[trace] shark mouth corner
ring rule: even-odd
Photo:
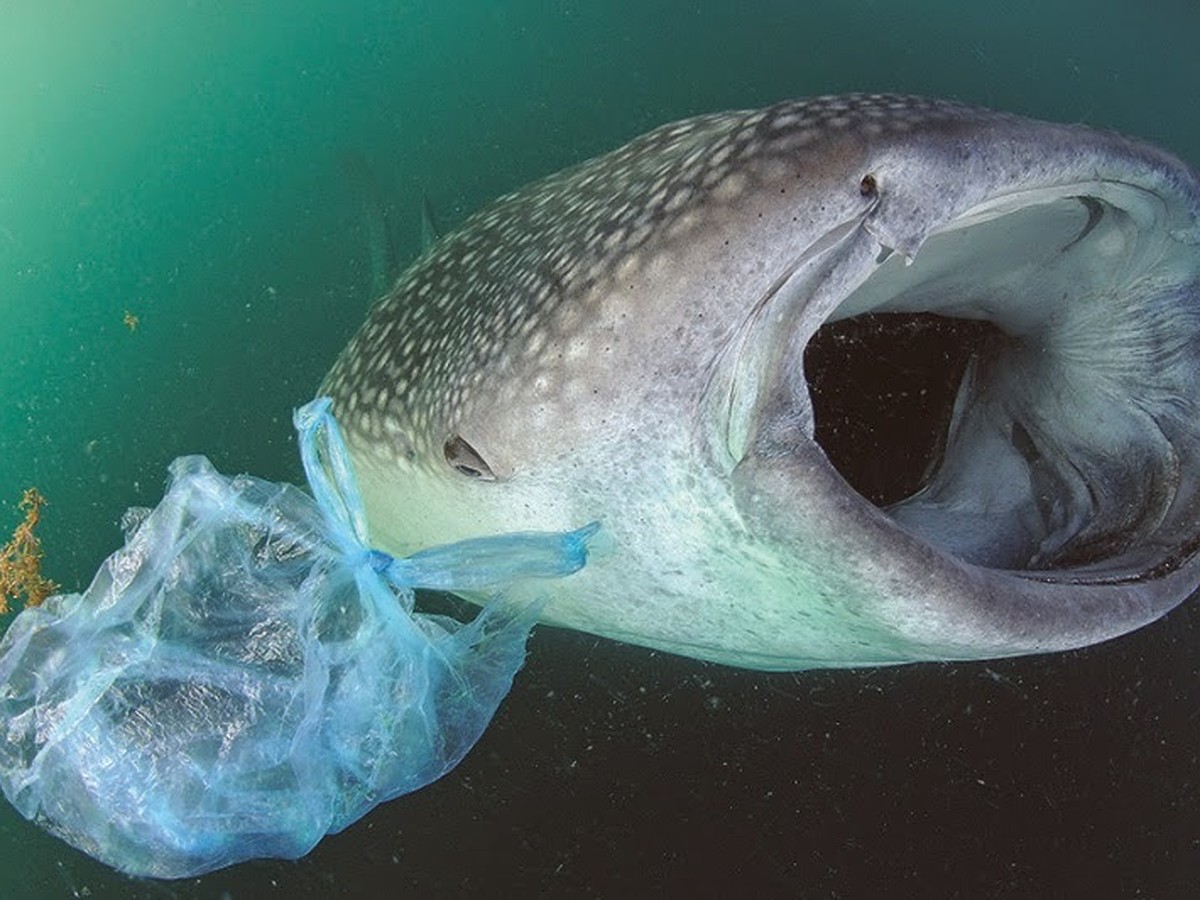
[[[1200,547],[1200,259],[1192,234],[1190,200],[1112,181],[1058,187],[988,202],[939,228],[909,261],[894,253],[840,303],[805,346],[804,366],[815,426],[814,439],[847,483],[909,534],[987,579],[1094,590],[1107,586],[1137,594],[1137,603],[1094,608],[1076,644],[1128,631],[1175,605],[1193,589],[1197,576],[1171,577],[1194,566]]]

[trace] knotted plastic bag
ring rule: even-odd
[[[155,510],[127,513],[126,545],[106,561],[84,594],[58,595],[16,617],[0,644],[0,788],[19,812],[101,861],[132,874],[169,878],[191,876],[254,857],[297,858],[383,801],[427,785],[455,766],[481,735],[520,667],[537,608],[496,598],[470,623],[414,611],[412,587],[473,590],[530,577],[566,575],[582,566],[593,526],[567,534],[525,534],[465,541],[399,559],[368,549],[363,510],[328,401],[318,399],[295,415],[312,494],[248,476],[223,477],[202,456],[180,458],[171,465],[168,492]]]

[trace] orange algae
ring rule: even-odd
[[[24,606],[37,606],[58,589],[58,585],[41,575],[41,565],[44,553],[35,529],[40,519],[40,512],[46,501],[36,488],[27,488],[19,504],[24,513],[24,519],[16,528],[10,541],[0,549],[0,614],[8,613],[11,602],[22,601]]]

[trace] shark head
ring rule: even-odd
[[[1185,163],[1147,144],[1077,126],[1043,123],[950,102],[883,94],[789,101],[766,109],[700,116],[660,127],[617,150],[503,196],[433,245],[376,305],[326,378],[364,496],[374,543],[396,553],[498,531],[567,529],[599,519],[607,542],[582,572],[552,587],[543,618],[553,623],[726,664],[778,669],[994,657],[1085,646],[1149,623],[1190,595],[1200,577],[1200,181]]]

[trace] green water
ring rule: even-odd
[[[8,531],[22,488],[36,484],[49,500],[42,531],[50,576],[79,590],[120,539],[116,523],[125,506],[156,503],[171,458],[202,451],[223,471],[300,480],[289,411],[308,397],[370,301],[371,257],[360,186],[347,173],[348,158],[368,160],[403,259],[419,251],[423,194],[450,226],[492,196],[608,148],[663,121],[703,111],[761,105],[786,97],[853,90],[898,90],[958,98],[1039,117],[1085,122],[1138,134],[1199,162],[1200,7],[1184,0],[954,2],[402,2],[202,2],[0,0],[0,525]],[[129,882],[45,836],[4,806],[0,810],[0,897],[351,894],[388,882],[388,860],[363,863],[346,836],[327,855],[296,865],[270,863],[169,886]],[[612,807],[584,811],[553,834],[524,823],[537,839],[504,848],[504,858],[473,879],[477,857],[456,860],[463,877],[406,856],[397,884],[416,894],[511,888],[603,894],[613,884],[685,888],[677,866],[655,866],[620,845],[564,882],[547,860],[584,836]],[[845,887],[791,842],[771,856],[779,869],[760,884],[784,893],[805,884],[820,897]],[[632,793],[654,776],[660,757],[646,748],[623,758]],[[468,824],[444,813],[405,821],[410,830],[442,829],[442,843],[453,845]],[[707,884],[734,883],[739,842],[752,843],[754,831],[734,831],[727,867],[709,865]],[[549,632],[535,645],[525,679],[537,684],[539,658],[577,638]],[[514,759],[475,771],[476,781],[519,779]],[[504,833],[504,792],[491,784],[489,822]],[[534,706],[522,740],[552,743]],[[674,677],[736,678],[669,662]],[[664,840],[663,858],[704,852]],[[654,667],[663,657],[632,653],[623,664]],[[383,855],[409,840],[399,831],[377,845]],[[597,721],[581,713],[575,731],[585,736]],[[1175,740],[1196,739],[1194,723]],[[559,793],[550,777],[545,803]],[[412,798],[413,811],[436,801]]]

